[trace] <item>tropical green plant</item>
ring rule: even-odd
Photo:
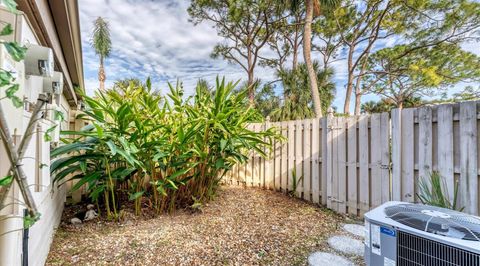
[[[94,48],[95,52],[99,57],[100,62],[98,76],[99,81],[100,85],[100,90],[105,90],[105,84],[106,76],[104,66],[104,60],[110,55],[112,47],[108,22],[102,17],[98,17],[94,22],[94,28],[92,38],[92,47]]]
[[[308,70],[305,64],[299,64],[296,70],[287,70],[278,72],[278,76],[282,81],[284,92],[284,100],[282,105],[277,110],[273,111],[271,115],[274,121],[286,120],[290,120],[311,118],[316,117],[313,108],[313,102],[309,86]],[[316,79],[318,83],[319,94],[321,99],[322,105],[321,104],[322,113],[327,113],[327,109],[330,107],[335,95],[335,85],[332,80],[333,74],[332,69],[320,70],[317,62],[314,62],[313,66],[317,75]]]
[[[443,178],[438,172],[434,171],[435,172],[430,173],[429,177],[419,179],[418,186],[418,191],[417,196],[422,203],[428,205],[451,209],[461,211],[465,208],[457,206],[458,186],[458,182],[456,182],[454,186],[453,199],[450,200],[449,195],[447,184]]]
[[[288,195],[294,197],[298,196],[297,189],[300,183],[303,179],[303,175],[299,177],[297,177],[296,170],[294,169],[292,169],[291,174],[292,175],[291,182],[291,189],[292,190],[288,191]]]
[[[171,86],[166,99],[152,92],[150,80],[143,84],[132,82],[127,86],[118,86],[114,89],[104,92],[98,91],[95,97],[84,96],[87,107],[82,118],[90,121],[90,125],[80,131],[61,132],[66,135],[79,136],[53,151],[52,157],[57,158],[50,167],[57,183],[72,179],[79,179],[73,189],[78,189],[86,184],[91,199],[104,205],[108,216],[118,220],[118,210],[125,197],[134,202],[136,214],[140,214],[145,206],[152,208],[158,213],[165,211],[171,211],[179,207],[199,206],[213,197],[225,172],[238,162],[246,162],[249,151],[253,150],[265,156],[264,149],[270,147],[273,139],[277,136],[273,128],[262,132],[254,132],[247,129],[247,123],[262,121],[261,115],[254,109],[248,105],[247,90],[234,93],[235,83],[227,83],[223,80],[217,80],[214,92],[207,90],[200,83],[194,96],[184,99],[181,86]]]

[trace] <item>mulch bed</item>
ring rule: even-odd
[[[130,215],[125,221],[117,223],[100,220],[92,221],[76,226],[63,222],[56,233],[46,265],[223,265],[305,265],[308,255],[312,252],[326,249],[326,239],[335,233],[345,221],[344,217],[339,216],[328,210],[276,192],[258,189],[246,189],[239,187],[223,187],[216,199],[203,207],[202,212],[196,213],[180,211],[170,215],[162,215],[155,218],[136,218]],[[73,215],[71,210],[66,209],[63,219],[68,222]]]

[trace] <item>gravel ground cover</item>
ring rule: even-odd
[[[342,229],[346,219],[328,210],[276,192],[266,190],[236,187],[223,187],[216,199],[203,207],[201,212],[178,211],[174,214],[160,216],[153,218],[136,218],[129,214],[123,222],[115,223],[102,220],[91,221],[75,226],[67,223],[73,215],[73,211],[66,210],[60,227],[56,233],[46,265],[306,265],[308,255],[312,252],[328,249],[327,239]]]

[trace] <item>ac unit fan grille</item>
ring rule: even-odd
[[[400,204],[391,206],[385,208],[385,213],[387,217],[407,226],[430,233],[452,238],[474,241],[480,241],[480,218],[463,213],[447,209],[432,206],[415,204]]]
[[[398,231],[397,242],[397,265],[401,266],[406,265],[449,266],[457,265],[462,266],[480,266],[480,254],[478,254],[455,247],[441,243],[400,231]]]

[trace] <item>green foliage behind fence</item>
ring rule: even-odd
[[[51,171],[55,177],[55,182],[59,183],[74,179],[78,180],[73,190],[79,189],[85,184],[91,200],[104,206],[109,217],[118,218],[119,208],[125,198],[134,202],[137,215],[146,207],[152,208],[159,213],[168,210],[195,205],[208,200],[214,196],[222,175],[236,163],[245,161],[251,149],[263,155],[264,148],[270,148],[272,141],[277,135],[273,129],[261,132],[254,132],[247,129],[247,124],[261,121],[261,115],[248,105],[246,91],[234,93],[235,84],[218,79],[214,95],[198,87],[194,96],[185,99],[182,88],[170,86],[170,91],[166,98],[152,91],[150,81],[143,84],[134,83],[124,84],[104,93],[98,92],[95,97],[84,96],[87,107],[82,117],[91,123],[80,131],[66,131],[62,134],[74,137],[52,152],[52,157],[57,158],[51,165]]]

